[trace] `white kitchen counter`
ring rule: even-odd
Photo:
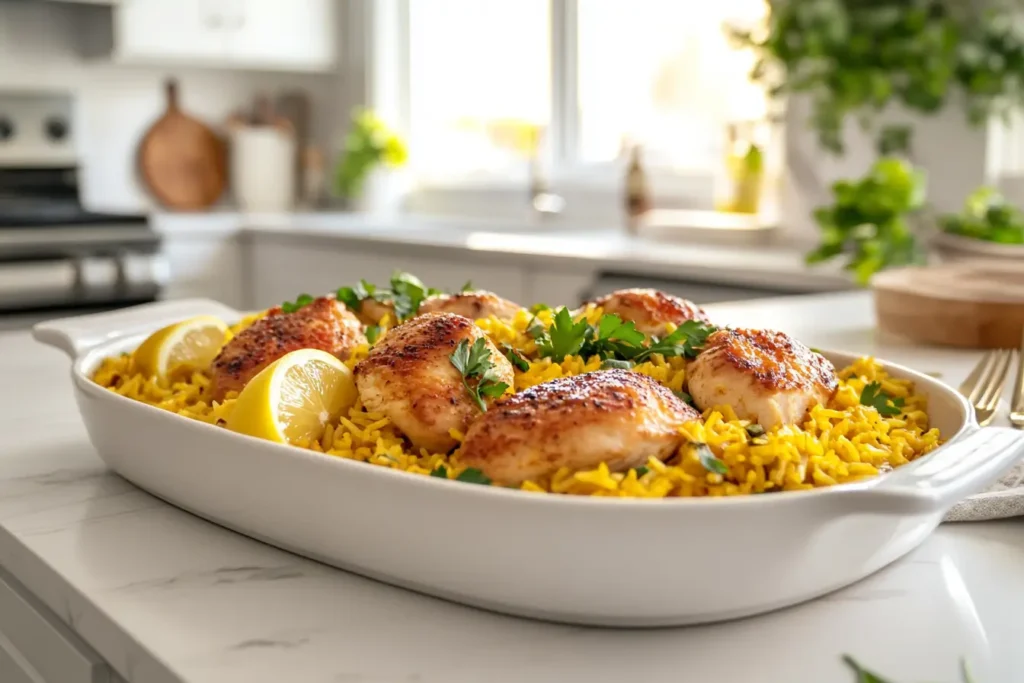
[[[536,224],[409,216],[393,218],[344,213],[239,214],[233,213],[163,214],[152,217],[155,229],[169,238],[239,234],[245,239],[265,240],[286,244],[346,244],[402,255],[457,257],[484,264],[519,265],[579,272],[608,272],[762,288],[784,292],[819,292],[851,289],[850,278],[834,263],[808,269],[803,260],[804,249],[791,245],[733,245],[657,240],[647,236],[633,237],[616,227],[557,228]]]
[[[1024,677],[1021,617],[1024,612],[1024,521],[942,526],[919,550],[859,584],[806,605],[732,623],[681,629],[618,631],[546,624],[487,613],[407,592],[307,561],[199,520],[140,491],[105,470],[87,439],[72,399],[66,359],[20,334],[0,335],[0,372],[6,390],[0,398],[0,563],[129,681],[217,683],[505,683],[678,682],[847,683],[855,680],[839,660],[847,652],[894,681],[958,681],[958,659],[969,660],[977,683],[1004,683]],[[711,307],[722,324],[774,325],[816,346],[877,354],[959,382],[974,363],[975,353],[916,348],[875,336],[869,299],[859,292]],[[750,558],[750,581],[771,582]],[[730,590],[708,575],[707,591]]]

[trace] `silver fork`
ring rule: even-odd
[[[1018,366],[1016,374],[1014,389],[1011,395],[1011,405],[1010,420],[1012,425],[1018,429],[1024,429],[1024,332],[1022,332],[1021,348],[1018,355]]]
[[[1016,351],[1011,349],[999,349],[986,352],[981,360],[961,386],[960,391],[974,407],[978,423],[982,426],[988,425],[993,419],[1001,397],[1009,371],[1016,355]]]

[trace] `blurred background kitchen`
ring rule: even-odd
[[[46,318],[165,298],[205,296],[242,308],[262,307],[359,281],[384,282],[394,269],[410,270],[433,287],[455,290],[467,281],[517,301],[566,303],[627,286],[657,286],[701,303],[856,288],[883,268],[970,255],[1021,260],[1024,151],[1020,119],[1024,37],[1013,7],[946,0],[863,3],[835,0],[681,2],[676,0],[0,0],[0,329],[17,329]]]

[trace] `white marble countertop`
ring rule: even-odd
[[[482,612],[393,588],[307,561],[209,524],[165,504],[106,471],[88,441],[72,400],[66,359],[19,333],[0,336],[0,371],[6,390],[0,398],[0,562],[130,681],[213,683],[507,683],[678,682],[847,683],[855,680],[839,659],[846,652],[895,682],[958,681],[959,658],[969,660],[976,683],[1020,681],[1024,666],[1020,621],[1024,610],[1024,520],[943,526],[915,552],[867,580],[814,602],[760,617],[711,626],[659,630],[619,631],[545,624]],[[775,325],[816,346],[877,354],[959,382],[974,363],[976,353],[915,348],[876,336],[869,300],[865,294],[842,294],[711,307],[722,324]],[[750,565],[751,581],[772,581]],[[709,577],[707,590],[730,590]]]
[[[851,280],[837,264],[824,264],[810,268],[804,263],[805,247],[783,244],[735,244],[702,242],[695,239],[681,240],[656,239],[649,235],[633,236],[616,227],[550,227],[541,223],[475,220],[404,215],[393,217],[340,213],[245,214],[217,213],[202,214],[160,214],[152,217],[154,228],[163,235],[180,237],[239,234],[258,239],[344,243],[396,253],[404,251],[422,256],[470,253],[475,261],[541,264],[564,270],[612,272],[743,286],[752,286],[787,292],[820,292],[852,289]]]

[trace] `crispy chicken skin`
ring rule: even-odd
[[[510,364],[469,318],[449,313],[431,313],[414,318],[390,330],[371,350],[368,357],[355,366],[355,380],[363,404],[368,410],[385,414],[415,446],[434,452],[448,452],[458,444],[450,434],[452,427],[464,432],[480,412],[464,385],[461,373],[452,365],[449,358],[461,341],[466,340],[471,344],[482,336],[491,352],[490,359],[500,380],[511,386],[514,372]]]
[[[698,407],[705,409],[718,405],[730,405],[740,419],[754,420],[767,429],[780,424],[799,423],[813,405],[828,403],[838,386],[835,369],[829,361],[784,333],[762,330],[734,329],[718,331],[709,336],[703,350],[687,368],[688,390]]]
[[[434,296],[424,301],[419,310],[420,314],[434,313],[439,312],[451,313],[462,316],[474,321],[492,316],[502,320],[511,320],[522,307],[491,292],[482,290]]]
[[[671,323],[677,326],[688,320],[708,321],[708,317],[702,309],[690,301],[653,289],[626,289],[619,290],[590,302],[602,308],[604,313],[618,315],[622,320],[634,322],[635,328],[644,334],[663,337],[668,333],[667,324]]]
[[[326,351],[344,360],[356,346],[367,342],[359,320],[341,303],[330,297],[320,297],[293,313],[284,313],[279,307],[269,310],[266,315],[242,331],[225,345],[213,362],[213,397],[220,401],[228,391],[240,391],[250,379],[271,363],[292,351],[305,348],[312,348]]]
[[[481,470],[496,483],[510,485],[550,474],[563,466],[574,470],[593,468],[603,461],[614,471],[642,465],[649,456],[664,458],[673,452],[682,440],[678,427],[686,422],[700,418],[699,413],[650,377],[627,370],[608,370],[567,377],[540,384],[500,400],[470,426],[460,451],[462,464]]]

